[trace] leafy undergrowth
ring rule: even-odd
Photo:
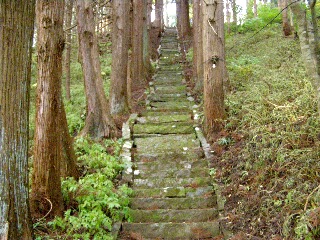
[[[234,239],[319,239],[320,235],[320,140],[320,122],[316,107],[315,95],[310,80],[306,76],[300,53],[299,41],[292,38],[283,38],[279,26],[273,26],[252,38],[247,39],[252,33],[234,36],[227,39],[227,61],[232,87],[232,92],[226,98],[228,113],[225,130],[220,133],[213,145],[215,156],[212,162],[216,171],[215,178],[225,185],[223,192],[226,199],[226,212],[225,225],[235,233]],[[237,47],[229,51],[235,43]]]
[[[130,219],[129,212],[129,196],[132,190],[125,185],[117,186],[117,179],[123,167],[119,159],[119,156],[122,144],[122,140],[116,141],[106,140],[102,143],[95,143],[85,138],[78,138],[75,144],[78,160],[83,174],[78,181],[72,178],[68,178],[62,181],[62,191],[66,208],[63,218],[57,217],[49,223],[41,222],[36,223],[36,227],[37,239],[113,239],[110,232],[112,229],[112,224],[117,221],[121,220],[121,218]],[[43,229],[45,229],[45,235]]]

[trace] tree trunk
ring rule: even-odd
[[[61,102],[60,122],[61,132],[62,138],[61,136],[62,144],[62,157],[63,159],[61,163],[60,168],[61,177],[64,178],[69,177],[73,177],[77,180],[79,178],[80,174],[77,168],[76,161],[77,160],[75,152],[73,146],[73,140],[69,133],[68,129],[68,125],[67,121],[66,114],[63,102]]]
[[[163,6],[164,8],[163,0],[156,0],[155,3],[155,16],[154,25],[157,30],[158,30],[159,36],[164,29],[164,25],[163,12]]]
[[[74,0],[67,0],[66,5],[65,27],[67,29],[66,34],[66,44],[65,63],[65,84],[66,98],[69,102],[71,98],[70,88],[71,78],[70,64],[71,58],[71,50],[72,46],[71,42],[72,38],[71,29],[72,20],[73,4]]]
[[[150,59],[150,41],[149,34],[150,36],[151,18],[151,11],[149,16],[149,7],[152,0],[143,0],[143,61],[145,78],[148,80],[151,78],[151,71],[152,69]]]
[[[64,8],[64,1],[58,0],[50,1],[37,1],[37,42],[38,64],[37,101],[34,154],[33,173],[32,178],[31,207],[32,213],[37,217],[42,217],[45,215],[52,217],[57,215],[62,216],[63,208],[63,202],[61,190],[60,169],[60,165],[62,161],[62,146],[60,118],[61,110],[61,86],[62,64],[62,54],[64,46],[63,18]]]
[[[224,54],[224,41],[223,30],[224,26],[223,9],[223,2],[216,0],[207,0],[207,4],[203,4],[203,40],[204,84],[204,108],[205,126],[204,128],[206,133],[209,138],[213,136],[213,134],[221,130],[222,126],[222,121],[225,117],[223,84],[225,63]]]
[[[82,136],[89,136],[97,139],[105,137],[111,137],[115,135],[116,128],[109,111],[109,104],[105,95],[101,72],[97,38],[95,32],[95,26],[92,1],[82,0],[77,0],[77,23],[79,43],[79,47],[81,55],[81,61],[84,78],[85,89],[87,101],[87,113],[85,123],[85,125],[80,134]]]
[[[111,114],[122,114],[128,112],[129,108],[128,104],[127,85],[127,69],[128,63],[129,37],[129,33],[128,22],[130,21],[129,16],[130,7],[130,3],[122,0],[113,0],[113,22],[112,49],[112,70],[111,74],[110,99],[110,110]]]
[[[29,208],[28,171],[29,105],[30,82],[31,76],[31,62],[32,44],[35,13],[35,1],[20,1],[4,0],[0,2],[0,112],[0,204],[0,240],[21,239],[32,240],[32,226]]]
[[[313,45],[314,39],[311,39],[311,32],[308,26],[306,15],[306,10],[302,8],[299,2],[294,4],[290,6],[292,11],[296,16],[298,25],[298,29],[301,51],[302,57],[304,61],[306,70],[308,76],[312,78],[312,83],[316,93],[319,115],[320,113],[320,76],[318,71],[318,67],[320,64],[317,60],[315,50],[315,46]]]
[[[144,9],[143,5],[145,0],[133,0],[133,13],[132,46],[132,68],[131,72],[132,76],[131,92],[133,93],[138,88],[146,83],[145,80],[144,69],[143,46],[144,30],[143,26],[144,22]]]
[[[233,22],[236,26],[237,24],[237,7],[236,0],[231,0],[232,13],[233,17]]]
[[[230,35],[231,30],[230,29],[231,18],[230,5],[230,1],[228,0],[226,0],[226,13],[227,27],[227,31]]]
[[[188,37],[191,36],[191,30],[189,16],[189,1],[187,0],[176,0],[176,4],[177,22],[177,26],[179,39],[183,41],[184,40]]]
[[[193,7],[193,74],[195,82],[195,90],[194,88],[195,93],[199,93],[203,91],[203,48],[202,43],[203,45],[202,30],[202,17],[201,4],[201,0],[194,0]]]
[[[281,10],[283,9],[282,14],[282,24],[284,36],[288,36],[292,34],[292,31],[290,23],[288,16],[288,9],[286,7],[288,4],[288,0],[279,0],[279,2]]]
[[[253,11],[255,19],[257,16],[258,18],[257,5],[257,1],[255,0],[253,0]]]

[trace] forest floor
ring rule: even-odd
[[[306,76],[300,52],[299,41],[292,37],[286,38],[282,36],[280,26],[274,25],[251,38],[252,33],[229,35],[226,40],[227,63],[232,89],[230,93],[226,95],[225,100],[228,116],[225,122],[225,129],[212,138],[211,144],[215,156],[210,160],[215,173],[215,178],[223,187],[223,192],[226,202],[224,225],[234,232],[234,239],[320,239],[320,193],[319,189],[320,179],[320,127],[319,116],[316,109],[316,99],[310,80]]]

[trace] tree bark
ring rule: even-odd
[[[292,34],[292,30],[288,16],[288,9],[286,7],[288,4],[288,0],[279,0],[279,2],[281,10],[283,9],[282,14],[282,22],[283,32],[284,36],[288,36]]]
[[[231,0],[232,13],[233,17],[233,22],[236,26],[237,24],[237,7],[236,0]]]
[[[161,32],[165,31],[164,30],[163,7],[164,7],[163,0],[156,0],[155,3],[155,16],[154,25],[156,29],[158,29],[159,36],[160,36]]]
[[[189,15],[189,1],[187,0],[176,0],[176,4],[177,22],[178,35],[181,41],[185,40],[187,37],[191,36],[191,31]]]
[[[145,79],[144,68],[144,60],[143,56],[144,50],[143,51],[144,31],[143,25],[144,23],[144,9],[143,5],[145,0],[133,0],[133,13],[132,46],[132,68],[131,72],[132,76],[131,93],[132,93],[138,88],[146,83]]]
[[[32,43],[35,13],[35,1],[20,1],[4,0],[0,2],[0,112],[0,204],[0,240],[21,239],[29,240],[33,239],[31,218],[29,209],[28,170],[29,106],[30,81],[31,77],[31,63]]]
[[[225,63],[224,54],[224,41],[223,30],[224,26],[223,9],[223,2],[216,0],[207,0],[207,4],[203,4],[203,40],[204,74],[204,102],[205,132],[209,138],[222,129],[222,121],[225,117],[224,102],[224,95],[223,84]]]
[[[116,115],[125,113],[129,111],[128,99],[127,88],[127,78],[128,74],[127,70],[128,66],[129,34],[128,22],[130,21],[129,16],[130,7],[130,3],[122,0],[113,0],[113,22],[112,49],[112,62],[111,83],[109,97],[110,95],[110,113]]]
[[[203,91],[203,47],[202,26],[202,17],[201,4],[201,0],[194,0],[193,7],[193,73],[195,84],[194,92],[199,93]]]
[[[65,23],[65,28],[70,30],[67,30],[66,33],[66,44],[65,63],[65,73],[66,77],[65,82],[66,100],[70,101],[71,97],[70,87],[71,79],[70,60],[71,62],[71,50],[72,46],[71,42],[72,38],[71,30],[72,16],[73,4],[74,0],[67,0],[66,8]]]
[[[258,17],[257,5],[257,1],[255,0],[253,0],[253,11],[255,19],[257,17]]]
[[[64,46],[63,18],[64,10],[64,1],[58,0],[50,1],[37,1],[37,41],[38,63],[37,98],[34,157],[32,181],[31,204],[32,213],[37,217],[42,217],[45,215],[52,217],[57,215],[62,216],[63,208],[63,202],[61,190],[60,167],[62,160],[62,145],[60,121],[61,107],[61,87],[62,65],[62,54]]]
[[[318,71],[320,63],[317,59],[315,50],[314,39],[312,39],[311,29],[309,28],[306,16],[306,10],[301,7],[300,2],[292,4],[290,8],[296,16],[298,25],[298,29],[301,51],[302,57],[304,61],[305,65],[306,72],[312,80],[313,87],[316,93],[317,100],[318,106],[318,112],[320,115],[320,76]]]
[[[77,23],[79,43],[79,47],[81,55],[81,61],[84,79],[87,103],[87,113],[84,127],[79,136],[89,136],[97,139],[105,137],[111,137],[115,135],[116,128],[113,120],[110,114],[109,108],[109,104],[105,95],[101,72],[97,38],[95,32],[95,26],[92,1],[82,0],[77,0]]]

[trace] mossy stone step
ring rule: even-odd
[[[135,179],[134,182],[133,187],[137,189],[138,188],[155,188],[174,187],[203,187],[212,184],[212,179],[209,177],[205,177],[185,178],[163,178],[159,179],[158,177],[154,178],[140,179]]]
[[[217,200],[215,195],[211,195],[213,196],[204,197],[186,198],[131,198],[130,201],[130,205],[131,209],[143,209],[147,210],[160,209],[188,209],[207,208],[211,208],[216,207],[217,203]]]
[[[141,117],[137,119],[137,121],[139,124],[148,123],[177,123],[181,122],[192,123],[192,120],[190,115],[188,114],[183,114],[181,115],[169,115],[155,116],[151,116]]]
[[[169,135],[165,137],[156,137],[142,138],[138,138],[134,139],[134,142],[137,147],[137,153],[159,153],[171,151],[177,151],[183,153],[183,152],[187,153],[187,152],[192,150],[192,149],[200,147],[200,143],[195,134],[185,134],[181,135]]]
[[[185,161],[190,163],[204,157],[204,153],[202,148],[200,147],[199,147],[190,151],[186,155],[185,152],[175,151],[169,151],[160,153],[158,152],[153,152],[137,153],[137,151],[134,155],[135,162],[139,163],[144,162],[148,162],[152,163],[157,162],[169,162],[167,161],[175,162],[181,162],[182,165]]]
[[[166,102],[170,101],[183,102],[187,102],[186,96],[185,92],[184,94],[153,94],[148,97],[148,100],[155,102]]]
[[[190,102],[184,101],[168,101],[164,102],[151,102],[150,105],[151,109],[154,110],[164,111],[168,110],[179,111],[183,110],[187,110],[191,109],[191,105]]]
[[[208,163],[206,159],[197,159],[185,160],[184,158],[174,159],[168,158],[164,159],[160,159],[160,158],[156,160],[152,159],[148,159],[146,158],[139,162],[135,161],[134,164],[137,169],[144,170],[157,170],[161,171],[165,169],[185,169],[202,168],[206,168],[208,167]]]
[[[123,223],[123,230],[128,233],[132,236],[136,236],[136,239],[144,239],[142,240],[155,239],[179,240],[198,239],[212,239],[217,236],[221,234],[220,232],[219,221],[212,221],[210,222],[204,222],[182,223]]]
[[[158,123],[154,124],[148,123],[150,124],[135,124],[133,128],[133,132],[134,136],[140,135],[143,134],[190,134],[194,132],[194,129],[192,125],[187,123]]]
[[[214,191],[213,187],[211,186],[207,186],[205,187],[198,187],[194,188],[190,187],[167,187],[163,188],[143,189],[134,189],[133,192],[133,196],[136,197],[140,198],[144,197],[147,198],[168,198],[189,197],[207,197],[213,195]]]
[[[186,86],[184,85],[180,85],[182,86],[156,86],[155,92],[159,94],[185,94],[186,92]]]
[[[141,223],[150,223],[173,222],[202,222],[214,220],[218,215],[218,211],[212,207],[207,209],[196,209],[178,210],[168,209],[146,210],[130,210],[130,214],[132,218],[132,222]]]
[[[136,179],[140,179],[161,178],[187,178],[204,177],[208,177],[209,175],[209,169],[207,168],[194,168],[190,169],[168,169],[160,171],[156,169],[154,170],[139,170],[138,168],[134,177]]]
[[[170,115],[175,115],[190,114],[190,116],[192,112],[191,110],[181,109],[173,111],[174,110],[170,111],[166,110],[161,111],[161,109],[149,109],[148,111],[143,113],[142,116],[153,116]]]

